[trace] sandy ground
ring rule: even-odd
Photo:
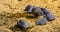
[[[60,19],[60,0],[0,0],[0,32],[60,32],[60,21],[59,23]],[[23,14],[24,12],[25,7],[28,5],[30,5],[28,4],[35,6],[43,7],[49,9],[51,13],[53,13],[54,14],[56,19],[53,21],[48,22],[46,25],[42,25],[36,26],[35,23],[37,20],[37,18],[29,18],[25,16],[30,16],[28,15]],[[23,31],[20,29],[16,27],[17,21],[21,19],[24,19],[25,20],[29,23],[32,28],[30,28],[27,30]]]

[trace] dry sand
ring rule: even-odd
[[[60,19],[60,0],[0,0],[0,32],[60,32],[60,21],[59,23]],[[37,20],[37,18],[30,18],[26,17],[27,15],[23,14],[24,12],[25,7],[28,5],[30,5],[28,4],[35,6],[43,7],[49,9],[51,13],[53,13],[54,14],[56,19],[53,21],[48,22],[46,25],[42,25],[36,26],[35,23]],[[21,20],[19,19],[24,19],[25,20],[29,23],[32,28],[28,29],[28,30],[23,31],[20,29],[14,26],[16,25],[18,20]],[[28,16],[29,16],[30,15],[28,15]],[[32,27],[32,26],[33,26],[34,27]]]

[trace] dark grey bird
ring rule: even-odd
[[[46,17],[48,21],[51,21],[55,19],[55,16],[50,12],[49,11],[49,10],[45,8],[41,8],[41,9],[44,13],[45,16],[43,17]]]
[[[44,14],[40,7],[36,7],[34,8],[33,8],[32,12],[36,17],[41,16]]]
[[[30,24],[25,21],[21,19],[21,21],[20,19],[17,23],[17,26],[20,28],[25,28],[26,29],[30,27],[29,25]]]
[[[48,20],[47,19],[43,17],[44,18],[39,18],[37,22],[35,23],[38,25],[43,25],[47,24]]]
[[[45,16],[47,14],[50,13],[48,9],[46,8],[41,7],[41,12],[42,10]]]
[[[32,13],[32,9],[35,8],[31,5],[27,5],[25,9],[25,12],[28,13]]]
[[[48,21],[50,21],[55,20],[55,16],[51,13],[46,14],[44,17],[46,17]]]

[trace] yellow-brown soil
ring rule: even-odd
[[[23,19],[29,23],[32,28],[28,29],[29,30],[25,30],[25,32],[60,32],[60,21],[59,23],[60,19],[60,0],[0,0],[0,32],[24,32],[22,30],[14,26],[16,25],[18,20]],[[36,26],[35,23],[37,20],[37,18],[29,18],[25,16],[29,16],[29,13],[28,15],[24,14],[24,10],[27,5],[30,5],[28,4],[35,6],[43,7],[49,9],[51,13],[53,13],[54,14],[56,19],[53,21],[48,22],[46,25],[42,25]],[[31,15],[30,14],[30,16],[31,16]],[[32,27],[32,26],[33,26],[34,27]]]

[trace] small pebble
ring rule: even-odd
[[[41,16],[44,14],[40,7],[36,7],[34,8],[33,8],[32,12],[36,17]]]
[[[43,25],[47,24],[48,20],[45,18],[39,18],[37,22],[35,23],[38,25]]]
[[[44,17],[46,17],[48,21],[50,21],[55,20],[55,16],[51,13],[46,14]]]
[[[20,28],[25,28],[26,29],[30,27],[28,23],[25,21],[21,19],[21,21],[20,19],[18,23],[17,21],[17,26]]]

